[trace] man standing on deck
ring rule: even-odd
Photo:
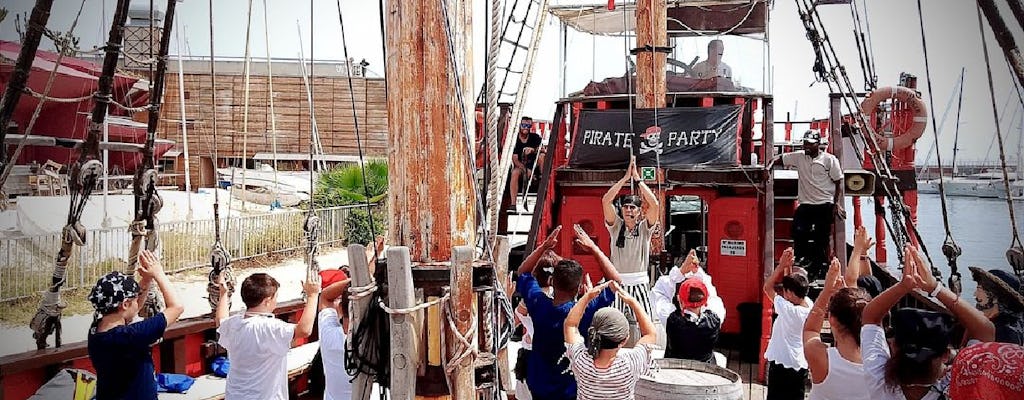
[[[542,137],[533,131],[533,121],[531,117],[524,116],[521,121],[513,153],[512,161],[514,166],[511,173],[510,188],[509,192],[512,196],[512,207],[516,207],[518,204],[520,180],[524,176],[527,188],[532,177],[534,166],[538,158],[542,141]],[[523,208],[525,209],[526,205],[524,200]]]
[[[839,160],[833,155],[821,150],[820,145],[821,134],[816,130],[808,130],[803,136],[803,151],[790,152],[776,156],[765,168],[770,171],[777,161],[781,160],[783,165],[796,168],[798,175],[798,206],[792,222],[792,235],[797,262],[807,268],[809,280],[813,281],[817,277],[822,276],[828,265],[830,240],[834,218],[845,219],[844,205],[840,189],[844,176]]]

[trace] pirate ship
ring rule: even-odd
[[[381,8],[381,34],[386,37],[390,180],[388,242],[393,245],[378,266],[352,259],[352,350],[349,369],[356,374],[354,398],[367,399],[374,383],[399,398],[450,396],[461,399],[497,396],[509,388],[507,345],[510,309],[504,288],[512,245],[499,227],[510,218],[501,205],[514,134],[501,135],[521,113],[522,89],[511,106],[499,107],[496,80],[490,75],[478,124],[472,94],[470,7],[466,1],[391,1]],[[789,228],[796,201],[795,176],[764,171],[763,163],[777,154],[772,94],[742,89],[722,78],[696,79],[666,74],[668,38],[699,34],[741,34],[764,39],[769,10],[767,1],[705,1],[698,4],[645,0],[629,5],[550,9],[564,24],[588,31],[636,32],[636,73],[587,87],[582,94],[558,100],[544,164],[539,166],[539,184],[527,242],[518,252],[528,252],[557,225],[580,224],[606,249],[610,239],[600,225],[600,195],[619,177],[631,154],[637,156],[647,181],[660,198],[662,234],[655,240],[655,273],[669,268],[674,258],[692,249],[700,250],[730,312],[722,328],[730,337],[729,368],[741,374],[749,397],[756,397],[765,370],[760,356],[770,333],[771,305],[760,292],[762,280],[772,270],[780,250],[790,246]],[[823,78],[835,85],[830,119],[818,123],[836,154],[853,154],[869,172],[852,172],[847,183],[848,195],[883,195],[894,208],[886,224],[899,242],[916,240],[912,210],[904,206],[915,189],[901,185],[896,173],[874,133],[885,121],[912,121],[918,110],[897,101],[868,115],[859,108],[861,96],[844,75],[813,5],[801,0],[801,16],[822,63]],[[62,249],[52,287],[36,322],[41,350],[0,358],[2,398],[25,399],[63,367],[90,369],[85,343],[61,344],[43,350],[49,333],[59,332]],[[216,343],[214,320],[202,316],[172,326],[153,352],[158,370],[198,376],[193,397],[222,398],[224,383],[210,376],[209,360],[224,353]],[[156,133],[151,119],[136,191],[138,231],[133,249],[158,246],[152,235],[159,199],[148,179]],[[89,135],[73,174],[76,191],[93,187],[97,134],[107,102],[98,100]],[[299,341],[288,355],[292,393],[303,394],[315,342]],[[307,262],[310,272],[317,271],[318,220],[312,211],[302,225],[308,234]],[[230,275],[230,257],[219,244],[219,235],[213,249],[210,278]],[[119,48],[109,45],[97,98],[106,99]],[[118,44],[128,0],[119,0],[109,42]],[[593,261],[577,253],[568,237],[560,239],[562,253],[579,257],[593,277],[599,279]],[[301,301],[282,302],[274,314],[286,320],[297,321]],[[3,105],[16,104],[20,92],[17,73],[5,92]],[[39,0],[32,19],[42,26],[52,1]],[[845,260],[846,247],[842,229],[835,230],[834,254]],[[548,13],[546,2],[528,1],[536,21]],[[485,183],[474,179],[475,153],[483,158]],[[18,64],[31,60],[35,47],[29,39],[23,45]],[[492,29],[491,50],[509,30]],[[153,93],[149,112],[158,113],[162,93]],[[520,88],[529,87],[529,67],[521,71]],[[892,135],[906,135],[907,125],[895,123]],[[500,20],[500,3],[494,0],[491,21]],[[611,22],[612,27],[585,27],[587,21]],[[875,268],[883,282],[894,282],[885,269]],[[173,0],[168,3],[166,24],[173,19]],[[361,255],[365,248],[354,244],[348,252]],[[474,124],[483,140],[473,141]],[[357,146],[363,147],[356,118]]]

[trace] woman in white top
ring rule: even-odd
[[[840,273],[839,259],[833,258],[825,279],[825,287],[815,302],[803,327],[804,353],[807,362],[812,384],[808,400],[868,400],[870,397],[865,386],[851,383],[862,380],[864,374],[861,362],[860,343],[861,313],[869,301],[866,291],[860,288],[848,287]],[[826,314],[835,340],[835,347],[830,347],[821,341],[820,333]]]
[[[905,262],[902,280],[876,297],[866,306],[862,317],[864,324],[861,331],[861,352],[865,374],[865,381],[870,397],[877,400],[935,400],[945,396],[949,385],[950,375],[946,365],[950,357],[949,345],[952,341],[953,321],[947,314],[909,308],[897,310],[892,317],[893,344],[891,350],[881,325],[883,317],[902,297],[916,290],[921,291],[940,302],[945,306],[965,329],[969,345],[981,341],[986,342],[994,340],[995,327],[981,312],[948,289],[943,287],[932,274],[930,265],[923,261],[915,246],[907,245],[905,249]]]

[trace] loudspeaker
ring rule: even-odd
[[[848,170],[844,172],[844,180],[845,194],[848,196],[871,196],[874,194],[875,186],[875,176],[873,172],[865,170]]]

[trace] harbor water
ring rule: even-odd
[[[1013,272],[1004,254],[1012,242],[1012,232],[1006,200],[963,197],[948,197],[946,201],[951,235],[963,251],[957,263],[963,284],[963,294],[971,303],[976,285],[967,267],[976,266],[986,269],[996,268]],[[921,194],[919,198],[918,215],[918,227],[933,262],[942,273],[943,284],[950,273],[950,268],[940,249],[946,237],[943,221],[940,196],[931,194]],[[869,234],[874,235],[874,200],[862,197],[861,206]],[[897,252],[891,238],[887,233],[888,264],[890,271],[899,276]],[[1017,231],[1021,233],[1022,221],[1024,217],[1024,202],[1014,202],[1014,210],[1017,220]],[[852,243],[853,233],[853,208],[848,198],[847,240]],[[875,254],[872,248],[871,255]]]

